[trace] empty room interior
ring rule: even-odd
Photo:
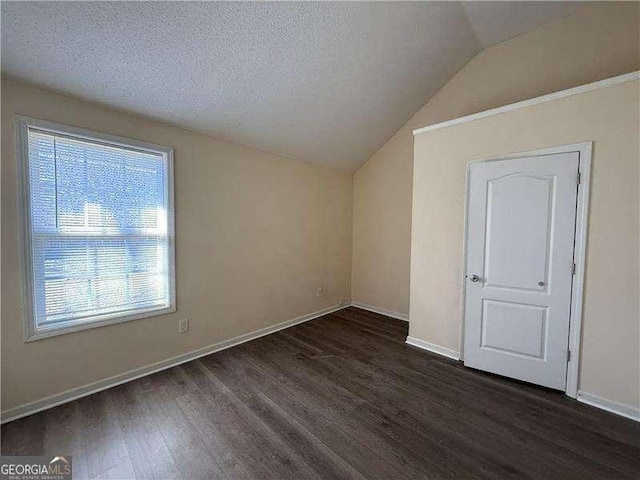
[[[15,480],[124,479],[640,479],[640,2],[528,2],[506,1],[338,2],[2,1],[1,8],[1,167],[0,478]]]

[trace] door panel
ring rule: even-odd
[[[539,177],[515,174],[489,181],[488,185],[486,242],[485,255],[485,285],[490,286],[536,290],[542,290],[538,282],[547,280],[549,242],[554,180],[552,176]],[[529,260],[526,264],[519,261],[523,251],[527,252]]]
[[[482,348],[496,351],[509,353],[513,355],[533,358],[544,359],[546,340],[546,314],[547,308],[533,305],[511,303],[492,300],[483,300],[481,343]]]
[[[567,153],[479,163],[471,165],[468,190],[467,264],[467,286],[465,296],[465,365],[558,389],[565,388],[570,310],[577,188],[576,179],[579,163],[579,153]]]

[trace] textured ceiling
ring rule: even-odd
[[[246,145],[329,166],[350,169],[358,167],[469,60],[483,47],[540,25],[554,17],[573,13],[554,2],[523,9],[512,2],[490,2],[485,13],[484,4],[463,5],[458,2],[333,2],[269,3],[191,2],[2,2],[1,7],[2,73],[53,89]]]

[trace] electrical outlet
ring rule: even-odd
[[[189,328],[189,320],[187,319],[180,319],[178,323],[178,333],[184,333],[188,332]]]
[[[323,295],[324,291],[322,287],[318,288],[316,293],[316,297],[321,297]]]

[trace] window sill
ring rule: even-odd
[[[70,322],[66,325],[60,326],[53,326],[35,331],[25,332],[24,342],[30,342],[65,334],[127,322],[145,318],[153,317],[176,312],[176,306],[163,307],[141,311],[126,315],[118,314],[106,315],[102,315],[92,320],[85,319],[77,323]]]

